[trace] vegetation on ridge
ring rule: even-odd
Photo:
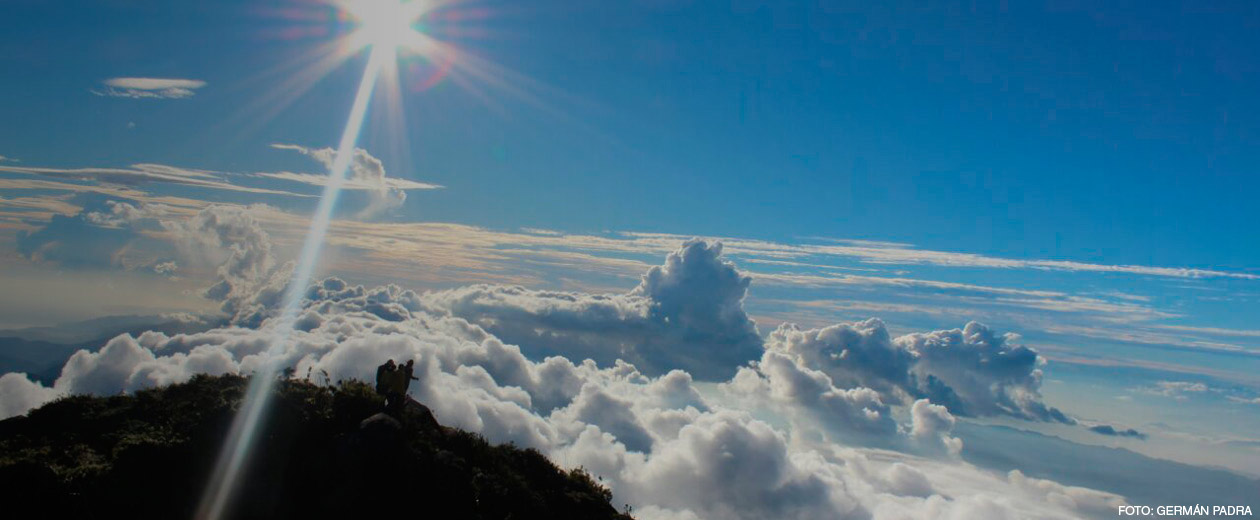
[[[258,435],[229,516],[234,518],[337,517],[359,518],[371,514],[400,514],[438,518],[505,519],[539,518],[630,519],[610,504],[611,492],[580,469],[564,472],[537,450],[491,444],[479,435],[439,425],[426,407],[411,400],[397,418],[379,413],[384,405],[369,385],[356,380],[321,386],[296,378],[279,382],[264,425]],[[0,487],[20,509],[61,517],[72,515],[78,518],[192,518],[223,441],[249,381],[241,376],[198,376],[186,383],[110,397],[70,396],[0,423]]]

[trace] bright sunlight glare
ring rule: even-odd
[[[417,0],[402,2],[395,0],[338,0],[337,5],[357,18],[362,25],[354,35],[355,48],[370,48],[370,56],[341,136],[327,184],[315,213],[292,277],[285,293],[281,314],[275,322],[269,349],[272,361],[267,362],[253,374],[246,397],[233,422],[198,510],[197,519],[217,520],[229,511],[232,497],[249,457],[249,453],[269,400],[272,387],[279,369],[275,360],[291,338],[294,323],[306,288],[314,274],[336,202],[357,142],[377,80],[383,71],[394,69],[398,49],[408,49],[418,52],[424,40],[412,26],[428,4]]]
[[[354,46],[368,46],[387,52],[396,52],[400,49],[418,51],[422,44],[420,35],[413,26],[429,5],[425,1],[415,0],[404,2],[397,0],[343,0],[339,5],[358,20],[361,25],[351,38]]]

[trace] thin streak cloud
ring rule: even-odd
[[[311,196],[284,191],[243,186],[230,183],[223,179],[226,174],[210,171],[184,168],[158,164],[146,164],[142,163],[120,168],[89,167],[85,168],[52,168],[0,165],[0,172],[22,174],[83,181],[94,181],[112,184],[132,186],[148,183],[165,183],[258,194],[279,195],[302,197]]]
[[[201,80],[169,78],[117,77],[103,80],[103,90],[92,90],[93,93],[102,96],[138,99],[180,99],[194,96],[197,90],[208,84]]]

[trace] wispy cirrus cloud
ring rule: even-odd
[[[804,268],[808,273],[762,273],[761,281],[788,285],[823,287],[858,284],[887,285],[924,285],[920,282],[899,278],[831,274],[825,270],[859,271],[865,268],[852,266],[853,261],[872,266],[904,266],[925,265],[941,267],[979,269],[1058,271],[1185,279],[1212,279],[1260,280],[1260,273],[1176,267],[1093,263],[1061,260],[1004,258],[968,253],[919,249],[910,244],[859,240],[811,238],[816,243],[792,243],[724,236],[697,236],[704,239],[724,242],[728,255],[742,262],[787,268]],[[509,244],[586,253],[597,256],[620,255],[640,256],[665,254],[680,242],[693,236],[663,233],[619,232],[596,235],[527,229],[519,233],[488,232],[498,237],[512,235]],[[84,180],[93,177],[106,182],[132,184],[138,181],[174,182],[256,193],[289,194],[293,193],[226,183],[224,173],[152,164],[138,164],[128,168],[53,169],[0,165],[0,172],[26,173]],[[345,188],[370,192],[373,198],[364,213],[376,214],[401,205],[406,197],[405,191],[438,189],[442,186],[387,175],[381,161],[364,150],[357,150]],[[327,181],[326,175],[282,171],[237,174],[242,177],[278,180],[322,187]],[[331,163],[332,149],[273,143],[272,148],[296,151],[327,165]],[[1143,303],[1146,298],[1140,295],[1103,295]],[[1011,296],[1028,295],[1023,289],[1006,293]]]
[[[1260,330],[1246,329],[1232,329],[1213,327],[1200,327],[1180,325],[1157,325],[1158,328],[1168,330],[1179,332],[1198,333],[1217,336],[1223,336],[1253,338],[1260,338]]]
[[[148,183],[165,183],[249,193],[306,197],[311,196],[284,191],[244,186],[230,183],[225,180],[226,173],[156,164],[142,163],[120,168],[100,167],[72,168],[58,168],[0,165],[0,172],[42,176],[46,177],[132,186]]]
[[[1202,394],[1211,390],[1216,391],[1201,382],[1179,381],[1158,381],[1154,387],[1144,387],[1136,389],[1137,391],[1148,394],[1169,397],[1179,400],[1186,400],[1190,397],[1186,394]]]
[[[824,259],[829,257],[852,258],[868,264],[909,265],[1005,269],[1029,269],[1123,274],[1178,278],[1225,278],[1260,280],[1260,274],[1194,268],[1103,264],[1062,260],[1001,258],[977,254],[919,249],[907,244],[858,240],[830,239],[824,244],[791,244],[769,241],[713,236],[703,238],[723,241],[732,255],[751,255],[785,259],[815,258]],[[627,237],[648,241],[663,240],[667,242],[683,239],[682,235],[654,233],[625,233]]]
[[[1107,290],[1106,284],[1078,287],[1033,280],[1016,281],[954,275],[941,277],[934,270],[896,267],[926,265],[984,272],[1024,270],[1023,277],[1050,270],[1116,278],[1127,276],[1181,279],[1203,278],[1194,287],[1257,277],[1246,271],[1234,272],[1071,263],[1048,268],[1046,260],[1017,260],[917,249],[909,244],[811,237],[804,242],[707,237],[725,243],[724,251],[754,278],[759,302],[764,298],[792,298],[752,308],[759,316],[823,326],[843,316],[853,320],[876,313],[898,315],[907,325],[980,317],[1022,327],[1036,319],[1043,334],[1088,343],[1094,340],[1253,357],[1260,353],[1254,340],[1260,331],[1214,328],[1164,297]],[[442,222],[398,222],[337,218],[331,226],[329,268],[346,276],[438,287],[459,283],[551,284],[558,288],[627,286],[643,272],[645,258],[668,253],[687,237],[675,234],[630,232],[570,233],[558,230],[526,228],[513,231]],[[162,204],[193,213],[209,203],[197,194],[146,193],[149,183],[163,183],[267,194],[302,196],[300,187],[263,183],[266,179],[322,187],[327,178],[316,174],[287,172],[224,172],[144,163],[123,168],[38,168],[15,164],[0,164],[0,172],[27,174],[44,179],[0,178],[0,228],[34,233],[55,215],[77,215],[80,201],[60,195],[10,196],[5,190],[47,190],[89,192],[139,204]],[[431,184],[389,176],[378,159],[358,150],[348,188],[370,192],[369,206],[358,215],[398,206],[403,190],[439,188]],[[285,245],[299,242],[309,225],[304,214],[272,208],[261,221],[275,241]],[[332,150],[280,144],[273,148],[296,151],[324,164]],[[159,230],[141,230],[148,239],[161,239]]]
[[[749,247],[736,238],[734,248],[746,251],[736,261],[748,270],[760,292],[754,312],[771,322],[790,321],[824,327],[842,316],[854,320],[871,315],[893,314],[907,323],[983,318],[1086,344],[1094,340],[1252,357],[1260,352],[1251,340],[1255,331],[1160,323],[1171,319],[1192,320],[1183,310],[1128,295],[1040,288],[1026,284],[1004,286],[905,276],[887,276],[826,272],[825,265],[787,260],[788,268],[802,272],[781,273],[779,260],[748,254]],[[621,288],[639,277],[646,265],[641,256],[668,245],[665,240],[617,233],[587,235],[535,230],[507,231],[453,223],[429,222],[371,222],[336,218],[329,233],[330,268],[347,276],[445,288],[457,283],[555,284],[568,289],[590,284]],[[48,190],[89,192],[145,204],[162,204],[186,217],[205,206],[207,201],[152,194],[120,184],[74,184],[32,179],[0,179],[0,194],[5,190]],[[35,196],[0,199],[0,227],[34,233],[55,214],[74,215],[81,209],[66,196]],[[305,215],[269,207],[259,219],[278,244],[297,244],[308,226]],[[198,180],[214,181],[215,172],[191,170],[175,172],[149,168],[150,173],[188,176]],[[150,239],[167,239],[150,230],[144,231]],[[752,258],[768,259],[770,263],[752,262]]]
[[[102,82],[103,90],[92,90],[93,93],[102,96],[138,99],[180,99],[194,96],[197,90],[208,84],[201,80],[170,78],[121,77],[107,79]]]
[[[346,190],[375,190],[382,186],[386,189],[407,190],[427,190],[442,189],[441,185],[418,182],[407,179],[393,178],[384,179],[379,186],[362,179],[352,178],[346,180],[342,188]],[[326,186],[328,179],[327,175],[296,172],[283,171],[279,172],[262,172],[248,175],[259,177],[294,182],[316,186]]]

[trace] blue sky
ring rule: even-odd
[[[597,293],[628,292],[643,272],[692,235],[724,241],[725,256],[754,278],[745,306],[764,335],[785,321],[812,328],[880,316],[894,334],[961,327],[973,319],[1016,334],[1050,361],[1043,390],[1048,402],[1077,417],[1154,431],[1148,441],[1105,439],[1116,446],[1193,463],[1227,465],[1237,442],[1260,427],[1260,241],[1255,240],[1260,157],[1259,7],[1249,2],[1199,3],[965,2],[926,7],[906,3],[705,1],[572,2],[454,2],[422,21],[419,28],[465,53],[431,86],[435,60],[404,60],[401,104],[378,94],[358,144],[380,170],[342,200],[321,272],[359,283],[441,290],[479,282]],[[11,0],[0,28],[0,246],[10,292],[0,303],[5,328],[172,310],[213,313],[219,304],[199,296],[223,259],[222,251],[199,263],[175,236],[206,205],[252,206],[280,261],[293,258],[326,169],[317,150],[335,145],[367,57],[361,51],[321,74],[301,76],[313,49],[353,30],[355,23],[316,1],[214,2]],[[156,96],[127,78],[178,79],[185,90]],[[1022,427],[1085,442],[1104,442],[1077,429],[1021,422]],[[149,209],[145,216],[104,219],[118,201]],[[1241,466],[1260,457],[1248,447]]]
[[[555,118],[512,96],[495,95],[498,112],[451,84],[407,99],[413,164],[399,174],[433,180],[460,194],[424,201],[426,217],[499,227],[509,223],[584,231],[623,229],[758,237],[837,236],[910,242],[925,247],[1009,256],[1174,266],[1252,268],[1260,246],[1244,237],[1257,216],[1248,196],[1255,189],[1256,129],[1253,5],[1196,10],[1192,4],[1138,10],[1141,3],[1110,8],[971,5],[926,9],[886,7],[867,9],[836,3],[648,2],[573,7],[566,2],[530,2],[509,7],[486,3],[485,37],[462,37],[460,43],[546,87],[535,94]],[[5,64],[4,96],[25,101],[3,106],[8,154],[43,163],[180,162],[220,169],[254,169],[281,162],[257,143],[278,140],[320,145],[334,141],[341,118],[323,116],[330,107],[344,105],[359,67],[343,66],[248,141],[219,117],[269,86],[248,81],[313,43],[269,38],[284,21],[266,15],[268,3],[166,6],[142,2],[18,3],[4,25]],[[123,76],[193,77],[210,82],[194,103],[144,105],[81,95],[105,77]],[[370,151],[386,138],[368,132],[363,142]],[[383,150],[375,153],[391,165],[401,161]]]

